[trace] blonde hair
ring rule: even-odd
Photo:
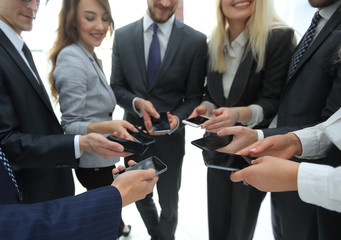
[[[257,63],[257,67],[256,71],[258,72],[263,68],[265,61],[266,49],[266,45],[269,38],[270,31],[273,29],[288,28],[286,24],[282,21],[275,11],[273,0],[254,0],[255,2],[253,12],[247,22],[245,30],[248,40],[248,44],[244,56],[251,50],[253,55],[255,58]],[[221,4],[221,0],[216,0],[216,8],[217,24],[212,33],[209,43],[209,54],[210,58],[209,63],[209,69],[212,71],[217,71],[221,73],[225,72],[227,68],[225,61],[224,45],[227,40],[227,32],[229,24],[227,19],[224,15]]]
[[[56,65],[57,58],[62,49],[70,45],[79,41],[79,35],[77,30],[74,26],[77,20],[77,10],[80,0],[63,0],[62,8],[59,14],[59,24],[58,28],[56,32],[57,33],[57,37],[53,47],[49,53],[49,58],[52,64],[52,68],[49,76],[49,80],[52,96],[56,101],[58,97],[58,92],[55,86],[55,83],[53,77],[53,73],[55,69]],[[109,30],[111,35],[114,29],[114,22],[111,13],[111,9],[108,0],[97,0],[104,8],[107,12],[109,16]]]

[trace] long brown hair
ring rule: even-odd
[[[52,48],[49,53],[49,59],[52,64],[52,68],[49,74],[49,80],[51,91],[53,97],[57,102],[58,94],[55,85],[53,77],[53,73],[55,69],[56,65],[57,58],[61,50],[70,45],[79,41],[79,35],[77,30],[74,26],[77,20],[77,10],[80,0],[63,0],[62,6],[61,10],[59,14],[59,25],[56,32],[57,33],[57,37],[53,47]],[[110,34],[112,34],[114,27],[114,22],[111,13],[111,9],[108,0],[97,0],[105,9],[107,11],[110,20],[109,27]]]

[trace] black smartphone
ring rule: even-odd
[[[212,134],[193,141],[191,143],[196,146],[204,150],[211,151],[215,150],[224,146],[225,146],[231,142],[231,135],[223,136],[219,136],[215,134]]]
[[[210,168],[212,168],[230,171],[237,171],[249,166],[250,166],[251,162],[251,161],[256,158],[246,156],[233,154],[217,152],[218,151],[203,151],[203,156],[205,165]]]
[[[144,130],[139,130],[137,127],[138,131],[139,132],[133,132],[128,129],[128,133],[138,142],[145,145],[149,145],[155,142],[155,140],[151,135],[146,132],[142,131]]]
[[[114,177],[114,179],[120,174],[124,173],[125,171],[136,170],[140,169],[144,170],[148,169],[153,168],[156,170],[156,174],[159,175],[167,170],[167,165],[155,156],[151,156],[139,162],[133,166],[127,168],[123,171],[121,171],[113,175]]]
[[[152,127],[152,131],[156,133],[162,133],[171,131],[171,128],[167,113],[168,112],[161,112],[159,113],[160,117],[161,118],[157,119],[152,117],[151,119]]]
[[[210,119],[209,117],[202,115],[201,115],[191,118],[186,119],[181,122],[184,124],[185,124],[195,127],[199,127],[206,121]]]
[[[137,142],[129,140],[114,136],[115,135],[110,135],[106,138],[112,141],[116,142],[120,144],[124,147],[124,151],[136,154],[141,155],[147,150],[148,146],[144,144]]]

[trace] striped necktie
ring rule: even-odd
[[[292,79],[291,78],[294,74],[297,68],[299,62],[307,49],[310,45],[314,37],[314,34],[319,21],[321,18],[321,16],[318,11],[317,11],[314,16],[310,25],[307,31],[303,37],[300,44],[298,48],[295,52],[291,60],[288,73],[288,80]]]
[[[5,155],[2,150],[0,146],[0,160],[4,166],[10,177],[18,192],[19,193],[20,193],[16,180],[10,165],[7,158],[6,159]]]

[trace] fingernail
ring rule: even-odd
[[[255,148],[253,148],[248,151],[253,152],[254,152],[258,149]]]

